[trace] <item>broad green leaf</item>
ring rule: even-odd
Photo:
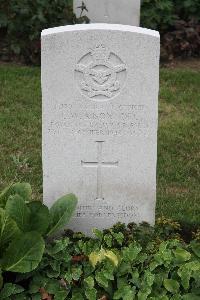
[[[39,201],[33,201],[28,204],[28,207],[30,211],[30,214],[28,228],[29,230],[27,231],[36,231],[42,234],[42,236],[46,232],[49,225],[50,219],[49,215],[49,211],[47,207]]]
[[[60,273],[60,270],[61,262],[57,260],[54,259],[50,261],[50,265],[54,271],[56,271]]]
[[[46,285],[49,280],[46,275],[47,274],[43,275],[42,274],[41,276],[40,271],[38,271],[34,273],[34,277],[33,275],[31,282],[30,280],[29,289],[29,293],[34,294],[38,292],[38,287],[46,287]]]
[[[155,274],[152,273],[148,270],[146,270],[144,276],[145,287],[146,286],[151,287],[153,285],[155,277]]]
[[[112,246],[112,244],[113,239],[112,235],[108,233],[109,234],[105,234],[104,236],[104,240],[107,246],[110,247]]]
[[[191,258],[191,254],[187,251],[181,248],[177,248],[176,250],[173,250],[173,252],[178,262],[183,262],[187,261]]]
[[[103,271],[97,271],[95,277],[95,279],[99,285],[106,289],[108,287],[109,283],[108,277],[107,279],[106,276],[105,276]]]
[[[192,272],[199,272],[200,270],[200,261],[198,260],[193,260],[195,261],[188,262],[181,266],[178,271],[178,275],[181,271],[182,273],[186,270],[189,270],[190,272],[194,271]]]
[[[179,289],[179,285],[178,281],[171,279],[164,279],[163,284],[167,291],[168,291],[174,294],[178,293]]]
[[[118,266],[119,260],[118,262],[118,257],[116,256],[114,252],[108,250],[106,251],[105,252],[105,257],[106,257],[110,260],[111,260],[112,263],[116,266]]]
[[[118,299],[116,300],[121,299],[122,299],[123,295],[123,293],[122,289],[117,289],[119,290],[115,291],[113,298],[114,299]]]
[[[17,194],[16,195],[10,196],[6,204],[6,205],[5,209],[7,214],[15,221],[20,230],[24,232],[28,230],[29,229],[30,211],[26,204],[25,203],[22,197]]]
[[[127,284],[127,278],[125,277],[117,277],[117,286],[118,290],[123,289]]]
[[[25,182],[19,183],[21,182],[17,183],[16,183],[12,185],[11,189],[11,193],[12,195],[17,194],[22,197],[24,201],[30,201],[31,199],[32,190],[30,184]]]
[[[60,274],[60,272],[50,269],[47,269],[46,273],[47,277],[51,279],[52,278],[58,278]]]
[[[173,296],[171,296],[173,297],[169,299],[171,300],[183,300],[181,295],[175,295]]]
[[[106,279],[107,278],[108,280],[112,280],[110,281],[114,280],[114,276],[113,274],[115,271],[116,270],[115,267],[112,262],[108,261],[107,260],[104,264],[104,266],[102,270],[101,270],[103,273]],[[98,270],[97,271],[98,273]]]
[[[96,300],[97,298],[96,299],[96,294],[97,292],[95,288],[91,288],[93,289],[86,289],[85,292],[86,298],[89,300]]]
[[[182,296],[182,300],[199,300],[200,298],[200,296],[194,295],[196,294],[189,293],[187,294],[186,294]]]
[[[48,236],[54,234],[63,228],[69,221],[71,217],[75,210],[77,204],[77,200],[76,196],[72,194],[68,194],[68,195],[62,197],[56,201],[53,205],[50,210],[50,229],[48,233]]]
[[[19,234],[20,231],[16,223],[6,212],[6,211],[1,208],[0,209],[0,249],[7,246],[7,245],[12,239],[14,237]]]
[[[66,289],[65,289],[61,286],[59,281],[56,279],[49,279],[47,282],[46,286],[45,284],[45,289],[49,294],[53,294],[54,295],[54,299],[57,300],[62,300],[66,299],[68,293]]]
[[[199,257],[200,259],[200,242],[194,241],[193,240],[190,244],[193,252],[196,254],[195,255]]]
[[[29,183],[16,183],[14,184],[12,183],[1,192],[0,197],[0,207],[2,207],[4,208],[9,197],[12,195],[19,194],[17,195],[21,196],[24,201],[30,201],[32,192],[31,187]]]
[[[29,232],[24,234],[15,240],[12,241],[9,246],[8,249],[3,257],[2,262],[2,268],[7,271],[17,272],[21,273],[30,272],[36,268],[41,260],[44,251],[45,245],[44,241],[40,234],[36,232]]]
[[[72,267],[72,279],[76,281],[78,281],[80,278],[83,272],[81,266],[79,267]]]
[[[89,288],[93,288],[94,286],[94,278],[91,276],[90,276],[86,278],[85,277],[84,281],[87,285]]]
[[[185,264],[185,266],[195,272],[199,272],[200,270],[200,260],[198,259],[193,261],[192,261]]]
[[[114,294],[113,299],[117,299],[115,300],[119,299],[122,300],[120,299],[127,300],[133,300],[135,295],[135,293],[133,289],[130,287],[132,286],[126,285],[124,286],[123,287],[123,288],[118,289]]]
[[[68,291],[67,293],[67,291],[63,289],[64,290],[61,290],[57,291],[54,295],[54,300],[66,300],[67,298]]]
[[[102,241],[103,237],[103,232],[96,228],[95,227],[92,231],[95,236],[101,241]]]
[[[0,298],[1,300],[6,299],[13,295],[18,294],[24,291],[24,287],[23,289],[20,285],[9,283],[5,283],[4,287],[3,288],[0,293]]]
[[[124,248],[123,253],[123,258],[125,261],[129,261],[131,262],[135,260],[140,252],[141,252],[142,249],[141,246],[140,246],[135,243],[131,243],[128,247]]]
[[[46,249],[47,253],[51,256],[53,256],[58,253],[62,251],[67,249],[69,244],[70,244],[70,242],[69,238],[62,238],[64,239],[55,240],[53,244],[52,245],[48,244]]]
[[[184,288],[184,289],[188,289],[189,287],[190,280],[192,272],[192,269],[191,268],[187,268],[187,265],[184,265],[180,268],[179,268],[178,272],[177,272],[181,279],[181,283]]]
[[[130,264],[128,264],[124,261],[122,261],[119,266],[118,269],[118,271],[117,271],[120,276],[123,275],[127,274],[132,273],[132,269]]]
[[[174,260],[174,258],[172,254],[172,250],[167,248],[169,243],[170,242],[163,242],[160,244],[159,251],[154,255],[154,259],[157,263],[157,266],[162,264],[166,267],[167,267],[172,264],[172,260]],[[153,269],[152,265],[151,267],[151,271]]]
[[[83,300],[86,298],[83,298],[83,296],[81,292],[77,290],[76,292],[76,290],[74,291],[73,289],[72,296],[71,300]]]
[[[122,245],[124,238],[124,236],[122,232],[118,232],[120,233],[113,233],[113,237],[114,237],[116,241],[117,239],[118,244],[121,245]]]
[[[12,184],[11,184],[3,190],[0,194],[0,207],[4,208],[8,199],[10,195],[10,191],[12,186],[14,185]]]
[[[41,300],[41,294],[39,293],[32,295],[32,299],[30,300]]]
[[[72,281],[72,277],[71,270],[67,272],[64,274],[64,279],[70,284]]]
[[[102,248],[101,250],[97,252],[97,251],[92,252],[89,256],[89,260],[93,267],[95,268],[96,265],[99,261],[99,263],[105,259],[106,257],[116,266],[118,265],[119,261],[118,262],[118,258],[115,254],[115,253],[109,250],[105,250]]]
[[[95,267],[99,261],[100,263],[104,258],[104,254],[100,251],[98,252],[92,252],[89,256],[89,260],[92,266],[95,268]]]
[[[151,293],[151,289],[147,287],[145,288],[144,289],[139,291],[138,294],[138,300],[144,300],[148,299],[148,297]]]
[[[195,274],[199,274],[200,270],[200,264],[199,260],[193,260],[195,261],[188,262],[183,265],[179,268],[177,272],[181,279],[181,282],[184,288],[187,289],[188,289],[190,285],[190,281],[191,277],[195,278],[194,277]]]
[[[150,271],[153,271],[161,264],[160,261],[153,261],[151,262],[149,267]]]
[[[132,279],[131,277],[129,281],[133,283],[135,287],[136,286],[139,287],[140,285],[140,280],[139,276],[140,276],[138,269],[135,268],[132,272],[130,272]],[[130,265],[130,269],[132,269],[131,267]]]

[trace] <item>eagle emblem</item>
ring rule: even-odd
[[[80,59],[76,66],[75,71],[77,74],[80,89],[85,95],[94,100],[108,100],[112,98],[117,94],[118,94],[125,80],[126,72],[126,66],[121,60],[118,56],[111,52],[103,45],[98,45],[92,50],[87,54]]]

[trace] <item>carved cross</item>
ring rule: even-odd
[[[89,162],[87,162],[81,161],[82,166],[85,167],[93,167],[97,168],[97,195],[96,200],[103,200],[102,185],[102,167],[118,167],[118,161],[112,162],[104,162],[102,158],[102,149],[104,141],[96,141],[97,145],[97,161]]]

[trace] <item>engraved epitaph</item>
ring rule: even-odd
[[[42,84],[43,118],[43,185],[44,203],[51,206],[56,198],[68,193],[75,193],[79,200],[76,212],[69,225],[72,229],[90,234],[93,227],[108,228],[118,221],[127,223],[146,221],[153,224],[155,216],[156,188],[157,130],[159,69],[159,34],[155,31],[123,25],[95,24],[83,25],[77,25],[60,27],[44,30],[42,34]]]

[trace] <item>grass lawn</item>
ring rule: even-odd
[[[186,222],[190,224],[200,224],[200,71],[181,68],[174,69],[161,69],[159,119],[158,146],[157,193],[157,208],[156,212],[157,216],[163,215],[167,217],[172,217],[177,220]],[[0,189],[13,181],[27,181],[31,183],[36,198],[41,199],[42,195],[41,138],[41,102],[40,79],[40,69],[38,68],[7,65],[0,65]]]

